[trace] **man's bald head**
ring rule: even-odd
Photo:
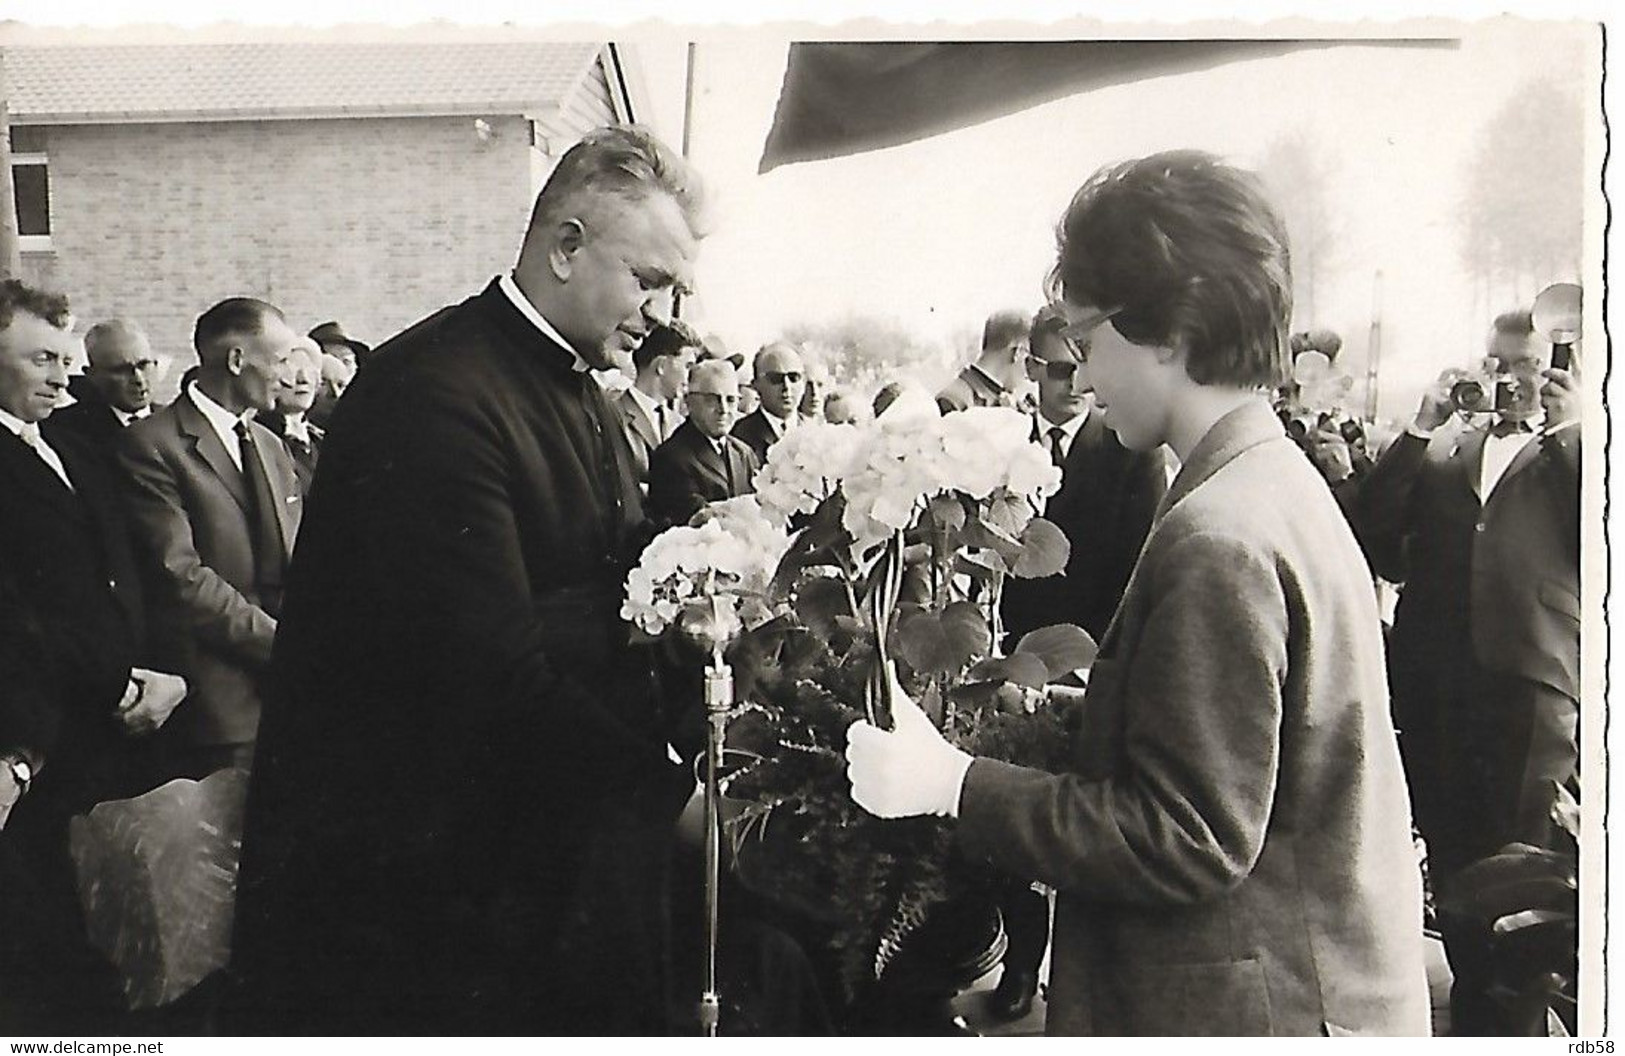
[[[794,346],[785,342],[773,342],[766,345],[757,353],[754,363],[754,387],[760,395],[763,409],[778,418],[789,419],[796,415],[805,391],[807,378],[803,357]]]

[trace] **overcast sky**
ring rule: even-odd
[[[698,44],[692,155],[719,198],[719,224],[701,253],[697,320],[737,348],[754,348],[790,324],[856,312],[894,317],[920,333],[945,340],[1001,306],[1038,307],[1042,277],[1053,259],[1055,223],[1075,187],[1100,164],[1172,147],[1198,147],[1251,166],[1276,136],[1307,128],[1331,163],[1325,198],[1340,222],[1335,256],[1317,283],[1314,314],[1296,325],[1333,328],[1344,336],[1346,362],[1361,372],[1372,319],[1376,271],[1382,271],[1383,413],[1398,414],[1444,366],[1465,364],[1481,355],[1488,318],[1507,306],[1478,299],[1458,251],[1463,197],[1481,127],[1510,97],[1538,78],[1552,78],[1593,99],[1597,49],[1579,25],[1465,24],[1460,48],[1418,50],[1355,46],[1309,52],[1095,91],[912,145],[755,174],[786,62],[785,40],[723,38]],[[683,82],[683,48],[646,45],[642,50],[651,85]],[[681,90],[660,91],[654,119],[674,139],[681,135]]]

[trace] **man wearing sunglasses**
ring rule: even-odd
[[[133,323],[120,318],[92,325],[83,338],[87,359],[85,373],[70,384],[69,390],[76,402],[53,413],[42,428],[48,440],[70,433],[104,454],[129,423],[147,417],[152,411],[153,386],[157,379],[159,364],[143,331]]]
[[[1025,369],[1036,386],[1038,405],[1033,434],[1064,472],[1061,490],[1049,499],[1043,515],[1062,529],[1072,547],[1064,574],[1037,579],[1010,579],[1004,587],[1002,614],[1012,642],[1031,630],[1060,623],[1077,624],[1098,641],[1117,608],[1167,483],[1159,453],[1125,449],[1094,410],[1087,359],[1088,337],[1077,343],[1063,333],[1069,324],[1063,308],[1052,304],[1040,310],[1031,323]],[[1001,1018],[1019,1019],[1030,1010],[1048,934],[1048,901],[1024,884],[1011,885],[1001,903],[1009,941],[1002,977],[993,997],[993,1009]]]
[[[808,382],[805,364],[799,352],[789,343],[775,342],[762,347],[755,358],[753,386],[761,399],[758,409],[742,418],[735,427],[732,435],[745,442],[752,450],[760,463],[765,464],[769,448],[789,430],[800,423],[800,407]]]

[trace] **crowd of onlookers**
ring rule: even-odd
[[[84,939],[66,823],[98,803],[251,763],[289,561],[330,422],[351,381],[382,355],[329,321],[300,336],[275,306],[246,297],[222,301],[197,318],[193,366],[166,407],[153,402],[161,361],[136,321],[108,319],[70,337],[67,300],[8,279],[0,288],[0,829],[0,1024],[74,1025],[78,1031],[120,1027],[115,979]],[[1497,318],[1488,350],[1506,376],[1523,379],[1529,398],[1488,411],[1452,403],[1448,391],[1429,392],[1411,425],[1380,451],[1369,441],[1371,424],[1337,409],[1306,407],[1295,384],[1276,394],[1283,427],[1323,473],[1378,578],[1401,589],[1388,639],[1390,689],[1416,815],[1436,886],[1508,843],[1548,844],[1555,788],[1575,782],[1579,691],[1579,402],[1572,372],[1550,369],[1526,311]],[[1064,575],[1009,584],[1004,617],[1012,634],[1063,621],[1103,635],[1179,467],[1166,450],[1131,452],[1116,438],[1090,392],[1089,350],[1068,336],[1065,313],[1048,309],[991,315],[975,360],[937,397],[944,414],[973,406],[1014,406],[1033,416],[1033,435],[1063,470],[1063,486],[1045,510],[1072,542]],[[674,319],[596,375],[629,445],[648,517],[656,527],[687,523],[706,503],[748,493],[774,442],[812,418],[838,423],[885,412],[903,378],[870,395],[829,389],[805,351],[781,340],[764,344],[749,361]],[[1046,899],[1023,884],[1001,895],[1009,948],[994,1007],[1009,1019],[1032,1007],[1050,923]],[[1439,920],[1458,982],[1457,1030],[1496,1030],[1479,973],[1485,936],[1471,924]],[[1337,355],[1326,335],[1303,335],[1293,351]]]

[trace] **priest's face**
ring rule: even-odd
[[[562,303],[554,323],[580,355],[600,370],[610,365],[609,352],[634,350],[654,327],[671,321],[675,297],[690,286],[697,245],[679,205],[668,195],[656,192],[634,200],[608,194],[594,195],[580,217],[568,222],[553,267],[564,285]]]

